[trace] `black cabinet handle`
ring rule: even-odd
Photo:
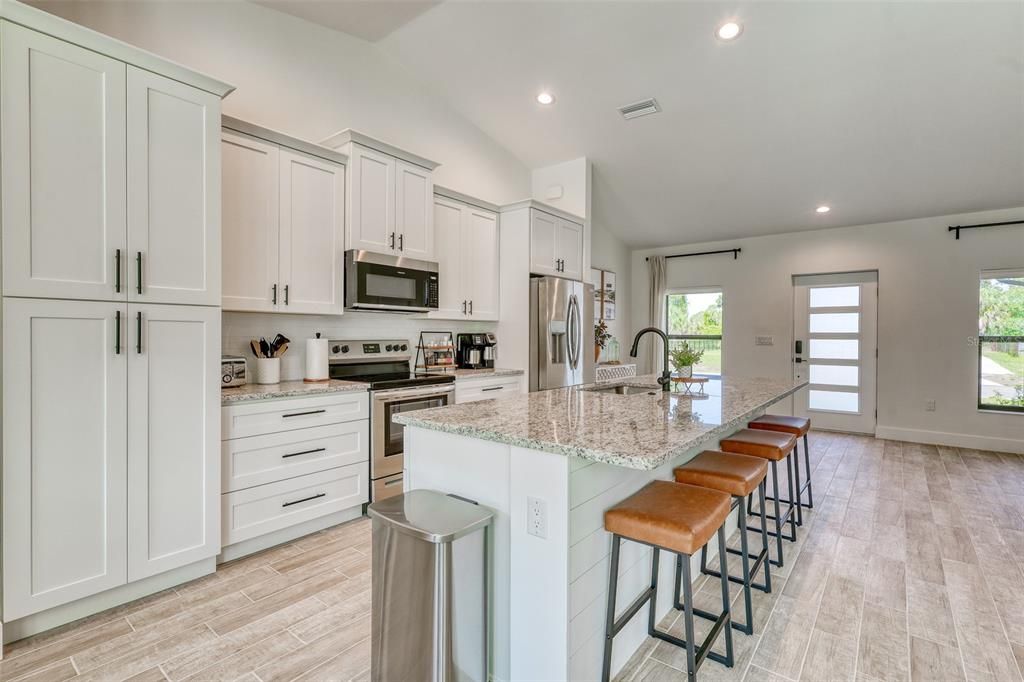
[[[462,313],[465,314],[467,313],[467,303],[468,303],[465,299],[462,304]]]
[[[121,337],[121,314],[119,310],[115,312],[115,354],[119,355],[121,351],[120,341]]]
[[[272,287],[272,304],[275,305],[277,304],[277,294],[278,286],[275,282]]]
[[[306,411],[297,413],[285,414],[282,415],[282,418],[286,418],[309,415],[318,414],[326,412],[326,409],[317,409],[319,410]]]
[[[142,281],[143,275],[143,255],[140,250],[137,254],[136,262],[137,270],[137,293],[141,295],[143,291],[143,285]]]
[[[137,315],[137,342],[136,346],[137,354],[142,354],[142,312],[138,310]]]
[[[117,248],[115,252],[115,292],[120,294],[121,288],[121,249]]]
[[[504,386],[495,386],[493,387],[489,387],[481,389],[481,392],[485,392],[503,390]]]
[[[473,301],[471,300],[469,300],[469,314],[472,315],[473,313]]]
[[[389,248],[394,249],[395,245],[395,233],[391,233],[390,235],[390,239]]]
[[[398,237],[398,248],[400,251],[404,250],[404,234],[400,234]]]
[[[282,458],[287,458],[309,454],[326,451],[326,448],[322,447],[320,448],[312,449],[294,453],[286,454],[282,455]]]
[[[320,498],[326,496],[326,493],[319,493],[312,496],[297,500],[283,503],[282,506],[283,508]]]
[[[284,288],[283,292],[284,296],[284,305],[289,305],[289,291],[290,285],[285,285]]]

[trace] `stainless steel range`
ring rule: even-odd
[[[378,500],[402,493],[402,482],[404,443],[404,426],[394,422],[392,417],[401,413],[454,404],[454,376],[450,374],[419,373],[410,371],[413,346],[408,340],[330,340],[329,345],[330,378],[365,382],[370,385],[371,418],[370,423],[370,456],[371,500]]]

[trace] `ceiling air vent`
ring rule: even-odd
[[[620,107],[619,111],[623,117],[627,120],[647,115],[656,113],[661,111],[660,106],[654,98],[651,98]]]

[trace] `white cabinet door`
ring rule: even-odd
[[[555,238],[555,253],[559,263],[559,268],[561,276],[572,279],[582,280],[583,247],[583,225],[559,218]]]
[[[117,274],[118,250],[123,270],[126,255],[125,158],[125,65],[96,53],[3,21],[0,62],[0,162],[2,191],[3,295],[124,301],[127,282]]]
[[[390,156],[353,144],[349,160],[350,180],[348,184],[349,219],[347,226],[347,248],[390,254],[396,251],[395,186],[396,160]]]
[[[464,267],[469,276],[465,278],[468,282],[467,290],[470,300],[470,320],[495,321],[499,319],[499,294],[498,217],[494,213],[467,205],[463,212],[463,231]]]
[[[468,209],[462,204],[437,196],[434,201],[434,221],[436,254],[439,270],[439,305],[438,310],[429,314],[430,318],[449,319],[465,319],[468,302],[464,281],[469,280],[465,270],[465,246],[463,242],[462,223],[464,211]]]
[[[531,209],[530,246],[530,272],[543,275],[559,275],[560,273],[556,267],[556,235],[558,224],[558,219],[546,213]]]
[[[220,306],[221,298],[221,174],[219,137],[220,123],[220,99],[216,96],[144,70],[129,66],[127,92],[128,249],[130,257],[129,301]]]
[[[344,207],[345,167],[285,149],[280,149],[280,235],[281,289],[278,309],[287,312],[315,314],[342,314],[344,310],[343,287],[344,244]]]
[[[6,298],[3,303],[4,330],[3,341],[3,618],[10,621],[121,585],[126,582],[126,363],[126,304]],[[115,338],[120,325],[121,339]]]
[[[220,548],[220,392],[217,380],[221,337],[220,309],[196,306],[129,305],[128,392],[128,580],[137,580],[219,554]]]
[[[223,131],[221,147],[222,167],[222,232],[223,238],[222,305],[224,310],[251,311],[275,311],[274,292],[279,283],[279,162],[277,145],[250,137]]]
[[[402,161],[396,161],[396,213],[397,255],[421,260],[434,261],[435,257],[434,233],[433,186],[431,172],[425,169]]]

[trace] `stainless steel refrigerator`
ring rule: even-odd
[[[590,284],[554,277],[535,277],[530,280],[530,365],[529,391],[537,391],[594,382],[595,378],[594,335],[594,288]]]

